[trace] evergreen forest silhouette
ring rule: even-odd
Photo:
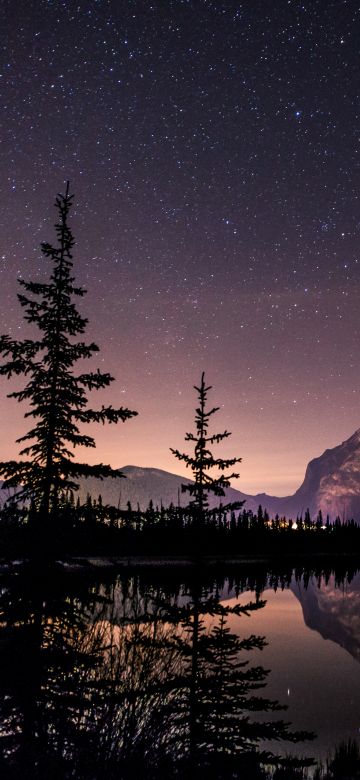
[[[39,338],[15,340],[4,334],[0,339],[0,352],[4,359],[0,372],[4,377],[24,376],[25,387],[8,395],[27,404],[26,418],[34,424],[17,442],[25,445],[19,453],[24,458],[0,463],[3,487],[12,493],[0,510],[0,542],[2,554],[102,554],[125,555],[132,554],[211,555],[271,555],[283,553],[304,554],[356,552],[359,548],[360,529],[355,520],[331,522],[320,513],[312,519],[308,510],[302,518],[271,517],[260,505],[257,514],[249,511],[239,503],[223,503],[226,489],[238,474],[229,470],[242,458],[224,459],[213,454],[213,448],[229,436],[230,432],[212,433],[212,418],[220,408],[208,406],[208,387],[203,373],[196,389],[195,433],[186,433],[185,440],[192,446],[192,452],[184,453],[171,448],[175,457],[189,468],[192,480],[181,487],[189,496],[188,506],[154,506],[151,500],[145,511],[128,503],[126,510],[103,504],[101,496],[89,496],[82,505],[77,497],[79,481],[85,477],[122,479],[122,472],[103,464],[91,466],[73,458],[76,447],[95,447],[95,439],[81,431],[80,426],[93,422],[115,424],[129,420],[138,413],[122,407],[115,409],[110,405],[96,410],[88,408],[87,392],[107,388],[114,378],[98,369],[87,372],[76,372],[77,363],[91,358],[98,350],[97,344],[81,341],[88,321],[78,312],[76,301],[85,294],[85,289],[76,286],[72,273],[74,239],[68,221],[73,199],[67,183],[66,193],[55,198],[58,217],[55,227],[56,244],[43,243],[41,249],[49,270],[49,281],[41,283],[19,280],[22,290],[18,297],[26,322],[38,328]],[[209,496],[218,497],[218,507],[209,506]]]

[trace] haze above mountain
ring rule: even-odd
[[[244,507],[255,512],[260,504],[273,516],[277,514],[295,518],[309,508],[313,517],[321,509],[325,517],[328,513],[333,520],[338,514],[342,519],[351,518],[360,519],[360,428],[348,439],[336,447],[327,450],[320,456],[310,461],[306,470],[304,481],[294,495],[285,497],[276,497],[262,493],[252,496],[232,488],[227,489],[223,503],[238,501],[245,501]],[[185,506],[188,502],[188,493],[182,493],[181,485],[192,480],[155,468],[145,468],[128,465],[121,469],[127,478],[122,480],[112,479],[100,480],[92,478],[82,480],[79,493],[82,502],[89,493],[94,499],[101,493],[103,502],[125,508],[129,500],[135,509],[139,503],[141,509],[145,509],[151,499],[155,506],[163,504],[166,508],[171,502]],[[213,506],[219,503],[218,499],[212,499],[209,504]]]

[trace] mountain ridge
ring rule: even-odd
[[[293,495],[282,497],[272,496],[263,492],[253,495],[247,494],[235,488],[227,488],[222,503],[245,501],[245,508],[256,512],[260,503],[272,516],[277,515],[295,518],[304,514],[308,507],[313,517],[321,509],[325,518],[328,513],[332,520],[339,515],[341,519],[360,518],[360,429],[357,429],[351,436],[340,444],[326,450],[308,463],[303,482]],[[188,503],[188,496],[182,492],[181,485],[192,481],[183,476],[154,467],[127,465],[120,469],[128,478],[111,487],[109,479],[103,481],[91,479],[81,481],[80,492],[80,500],[85,500],[88,492],[94,497],[101,493],[104,502],[126,507],[129,500],[135,509],[138,502],[141,509],[145,509],[151,499],[155,506],[174,504],[184,506]],[[210,506],[218,505],[219,499],[210,499]]]
[[[294,519],[304,514],[308,508],[313,518],[321,508],[324,518],[328,513],[332,521],[338,515],[342,520],[351,519],[360,520],[360,427],[347,439],[340,444],[326,450],[308,463],[303,482],[293,495],[281,497],[272,496],[264,492],[252,495],[231,487],[226,489],[222,504],[243,501],[246,509],[256,512],[260,504],[273,518],[276,514]],[[145,510],[152,499],[154,505],[168,507],[171,503],[185,507],[189,501],[189,496],[182,491],[182,485],[193,481],[183,476],[154,467],[127,465],[120,469],[127,479],[117,479],[107,478],[102,480],[91,477],[80,479],[78,494],[81,502],[85,502],[89,494],[96,500],[100,494],[104,504],[110,504],[125,509],[129,501],[135,510],[139,504],[141,510]],[[2,504],[10,494],[0,486],[0,500]],[[210,508],[219,505],[220,499],[209,496]]]

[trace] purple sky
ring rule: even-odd
[[[213,390],[210,400],[221,407],[213,425],[233,431],[222,452],[243,457],[237,486],[245,492],[291,493],[301,483],[308,460],[351,435],[360,425],[359,303],[360,285],[359,241],[360,235],[359,188],[359,4],[342,0],[235,2],[231,0],[132,0],[36,0],[4,0],[1,9],[1,226],[0,279],[1,331],[20,338],[28,335],[16,297],[17,278],[46,279],[47,269],[38,247],[43,240],[53,240],[54,198],[69,177],[76,197],[71,224],[76,238],[75,275],[89,289],[80,309],[89,316],[88,337],[100,345],[99,365],[117,378],[105,401],[139,410],[139,417],[120,426],[98,429],[98,448],[85,457],[117,465],[150,465],[182,473],[168,447],[184,448],[183,437],[192,424],[195,394],[192,388],[204,370]],[[11,388],[1,380],[1,460],[18,454],[14,439],[27,429],[22,408],[4,397]]]

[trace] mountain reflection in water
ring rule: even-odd
[[[330,577],[327,583],[323,582],[321,587],[312,579],[305,588],[301,583],[292,583],[291,590],[301,603],[305,623],[309,627],[319,632],[324,639],[329,639],[346,649],[359,663],[360,659],[360,574],[356,574],[349,582],[345,581],[337,587],[334,574]]]
[[[0,776],[12,778],[120,778],[191,777],[200,771],[205,778],[264,777],[267,765],[279,763],[293,749],[298,756],[318,754],[317,740],[310,744],[311,731],[323,730],[323,720],[305,707],[309,653],[307,633],[294,592],[304,605],[304,615],[310,613],[312,603],[321,604],[321,613],[335,613],[325,606],[354,592],[341,576],[339,582],[296,575],[237,570],[230,578],[213,581],[208,571],[206,577],[181,580],[176,572],[126,575],[99,580],[55,572],[41,573],[23,569],[16,575],[2,575],[0,640],[1,730]],[[327,654],[323,663],[317,647],[316,667],[332,666]],[[360,705],[360,674],[351,683]],[[327,690],[322,690],[323,714],[328,712]],[[339,713],[347,733],[347,717]],[[283,712],[283,703],[290,704],[289,711]],[[356,614],[348,604],[346,614]],[[296,641],[296,653],[290,645]],[[358,584],[358,574],[351,582]]]

